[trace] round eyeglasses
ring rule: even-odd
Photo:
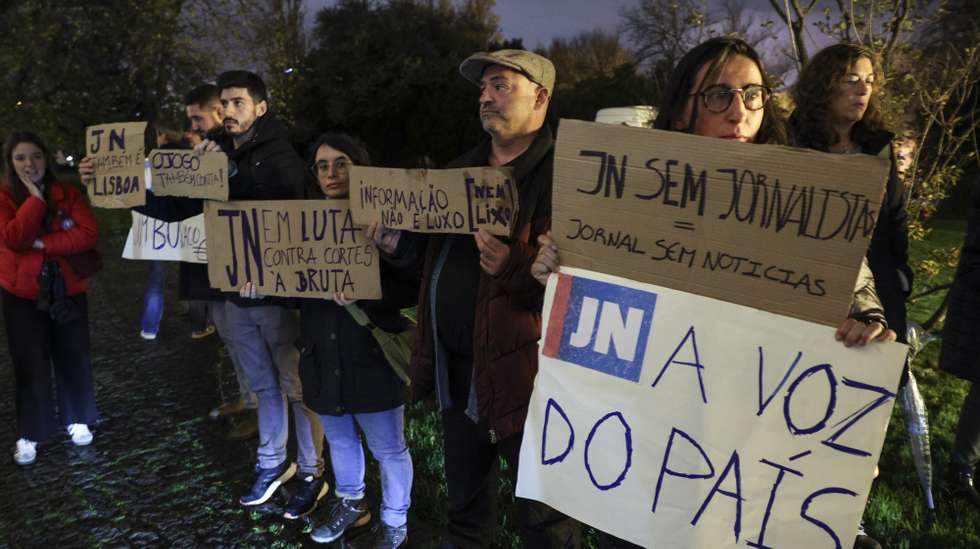
[[[345,158],[338,158],[332,161],[321,160],[317,162],[310,167],[312,173],[317,176],[328,176],[332,165],[335,173],[341,173],[347,171],[351,164],[351,162]]]
[[[761,110],[768,102],[772,93],[768,87],[757,84],[749,84],[741,88],[728,88],[722,85],[712,86],[701,92],[692,95],[701,96],[704,107],[709,111],[715,113],[723,113],[729,109],[736,95],[740,95],[746,109],[752,111]]]

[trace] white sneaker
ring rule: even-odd
[[[73,443],[77,446],[85,446],[90,444],[93,440],[93,436],[86,424],[79,424],[71,424],[67,427],[67,431],[71,438]]]
[[[20,465],[28,465],[34,462],[36,458],[36,442],[22,438],[17,440],[13,458],[16,463]]]
[[[144,340],[155,340],[158,334],[140,330],[140,335]]]

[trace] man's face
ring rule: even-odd
[[[267,110],[267,105],[266,101],[255,102],[246,88],[226,88],[221,91],[221,103],[223,110],[223,125],[228,134],[235,136],[243,134],[249,130],[257,119],[265,114]]]
[[[481,76],[482,90],[479,99],[480,108],[479,113],[484,130],[496,140],[504,140],[532,133],[542,126],[547,105],[548,94],[546,89],[532,82],[521,73],[499,65],[489,65]]]
[[[220,103],[214,103],[203,107],[197,104],[193,104],[185,106],[187,118],[190,120],[191,131],[202,138],[209,132],[221,126],[222,122],[222,111]]]

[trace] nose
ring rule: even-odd
[[[856,89],[858,95],[867,95],[870,91],[872,84],[871,84],[864,80],[860,80]]]
[[[745,119],[748,111],[745,106],[743,93],[738,92],[733,99],[731,104],[726,112],[726,114],[729,120],[735,122],[740,122]]]
[[[492,99],[489,92],[488,87],[481,88],[481,93],[478,100],[480,105],[492,102]]]

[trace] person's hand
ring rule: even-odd
[[[257,293],[257,287],[251,282],[246,282],[241,288],[239,292],[240,297],[247,299],[260,299],[264,297]]]
[[[194,147],[194,151],[199,152],[220,152],[221,150],[220,146],[214,141],[209,139],[203,139],[199,144]]]
[[[45,198],[38,187],[37,184],[28,177],[20,177],[23,184],[31,196],[33,196],[39,199],[43,202],[45,202]]]
[[[389,254],[394,253],[400,239],[402,231],[398,229],[389,229],[379,222],[371,222],[365,230],[365,236],[369,239],[383,252]]]
[[[95,181],[95,164],[91,157],[85,156],[80,162],[78,166],[78,170],[80,177],[82,183],[86,185]]]
[[[879,322],[875,321],[867,324],[856,319],[848,318],[840,325],[835,334],[835,339],[844,343],[845,347],[858,346],[863,346],[873,340],[881,342],[896,341],[897,335],[893,330],[887,329]]]
[[[551,230],[545,235],[539,235],[537,239],[539,246],[537,255],[530,269],[533,277],[542,285],[546,285],[550,274],[558,271],[560,265],[557,245],[551,236]]]
[[[509,257],[510,253],[510,246],[499,239],[484,229],[479,229],[474,236],[480,255],[480,266],[484,271],[494,277],[501,272]]]
[[[354,303],[358,300],[354,299],[348,299],[344,296],[342,292],[333,292],[332,297],[333,301],[338,305],[343,307]]]

